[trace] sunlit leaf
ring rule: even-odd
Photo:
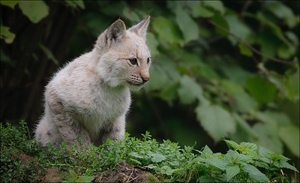
[[[228,140],[224,140],[228,146],[229,146],[235,150],[239,149],[240,145],[235,142],[236,141]]]
[[[2,0],[1,2],[0,0],[0,4],[6,6],[10,7],[10,8],[14,9],[15,5],[21,0]]]
[[[13,42],[14,40],[16,35],[9,30],[10,28],[6,26],[2,26],[2,24],[0,27],[1,29],[0,33],[1,31],[1,39],[2,39],[8,44],[14,43]]]
[[[36,23],[37,23],[47,16],[49,13],[49,8],[47,4],[43,1],[20,1],[19,4],[19,6],[23,14],[28,17],[31,22]]]

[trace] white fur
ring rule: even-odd
[[[36,130],[35,139],[45,145],[50,142],[58,146],[63,140],[70,145],[74,144],[87,145],[92,143],[98,145],[108,138],[116,140],[123,138],[125,131],[125,117],[131,102],[130,89],[135,90],[140,89],[149,78],[149,68],[151,63],[147,63],[150,53],[145,42],[145,33],[149,23],[149,17],[144,20],[130,29],[126,30],[125,25],[122,20],[118,20],[100,35],[93,50],[77,58],[68,64],[58,72],[54,76],[46,87],[45,96],[45,112],[38,125]],[[130,58],[137,58],[138,64],[135,65],[130,62]],[[80,137],[81,141],[76,140]]]

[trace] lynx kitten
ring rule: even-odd
[[[58,71],[46,87],[45,94],[45,111],[37,127],[35,135],[36,140],[44,145],[50,142],[57,146],[64,141],[69,145],[75,144],[85,146],[90,144],[99,145],[108,138],[115,140],[122,139],[125,132],[125,117],[131,102],[130,90],[138,90],[150,79],[149,70],[151,62],[150,53],[146,44],[146,32],[150,21],[150,16],[127,30],[123,21],[119,19],[107,28],[98,38],[93,50],[77,58]]]

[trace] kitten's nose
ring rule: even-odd
[[[150,77],[149,72],[141,72],[141,74],[140,74],[143,81],[143,83],[145,83],[150,80]]]

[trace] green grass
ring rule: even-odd
[[[212,152],[210,148],[206,146],[201,150],[197,150],[192,147],[187,146],[183,148],[176,143],[166,140],[162,142],[157,142],[147,131],[141,139],[130,137],[128,133],[123,141],[108,141],[99,147],[81,148],[73,147],[67,149],[66,144],[62,144],[60,150],[54,148],[50,144],[46,150],[39,146],[40,145],[28,138],[28,131],[25,123],[21,122],[19,127],[12,126],[11,124],[1,125],[1,160],[0,179],[4,182],[9,182],[16,180],[21,182],[36,181],[41,181],[41,178],[49,168],[55,168],[62,177],[62,180],[66,182],[91,182],[98,176],[116,169],[121,162],[125,162],[134,167],[139,167],[145,171],[147,171],[163,182],[225,182],[263,182],[276,180],[282,182],[290,182],[297,181],[294,173],[299,171],[287,161],[290,159],[275,153],[265,148],[246,142],[238,144],[233,141],[225,140],[229,148],[226,154]]]

